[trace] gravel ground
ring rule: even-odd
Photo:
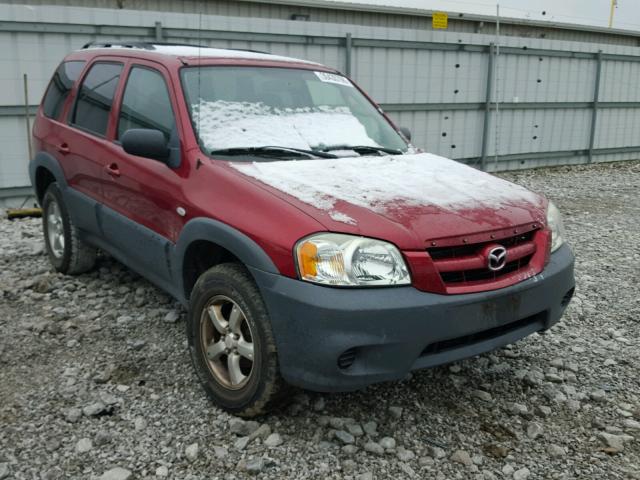
[[[577,256],[577,293],[562,322],[544,335],[535,335],[499,351],[440,368],[417,372],[405,381],[374,386],[358,393],[333,395],[300,392],[290,407],[254,422],[243,422],[217,410],[205,397],[192,370],[186,346],[182,311],[168,296],[109,258],[102,258],[95,272],[73,278],[53,273],[44,254],[39,219],[0,222],[0,479],[72,478],[85,479],[169,478],[184,479],[294,478],[555,479],[640,479],[640,345],[638,285],[640,281],[640,162],[612,164],[518,172],[502,175],[550,196],[564,213],[569,239]]]

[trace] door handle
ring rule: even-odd
[[[66,155],[66,154],[70,153],[70,149],[67,143],[63,143],[59,145],[58,145],[57,149],[60,154]]]
[[[104,167],[107,174],[108,174],[113,177],[119,177],[121,174],[117,164],[116,163],[112,163]]]

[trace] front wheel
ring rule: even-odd
[[[206,392],[217,405],[233,414],[244,417],[252,417],[266,413],[282,400],[285,387],[279,373],[276,345],[265,305],[255,283],[245,268],[240,264],[228,263],[212,267],[201,276],[194,287],[191,297],[187,326],[190,351],[193,364]]]

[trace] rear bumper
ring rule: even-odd
[[[267,305],[278,349],[281,372],[285,380],[294,385],[317,391],[346,391],[358,389],[377,382],[400,379],[412,370],[443,364],[479,354],[513,342],[534,332],[547,329],[560,319],[574,289],[573,256],[569,247],[565,245],[552,255],[549,263],[543,272],[516,285],[493,291],[461,295],[443,295],[421,292],[412,287],[365,289],[348,289],[328,288],[252,269]],[[337,361],[346,350],[355,360],[346,368],[340,368]]]

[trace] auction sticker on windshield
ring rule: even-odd
[[[353,87],[350,81],[346,78],[340,75],[335,74],[326,72],[318,72],[314,72],[319,79],[324,82],[334,83],[346,86]]]

